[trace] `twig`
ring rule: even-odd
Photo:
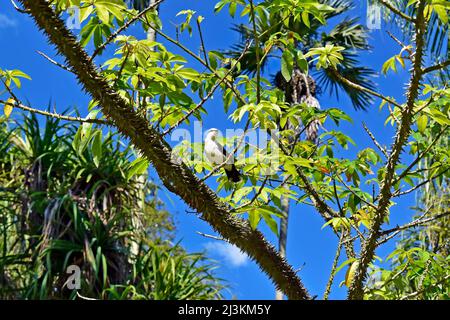
[[[114,83],[114,87],[116,86],[121,77],[126,64],[130,54],[130,50],[127,50],[127,52],[125,56],[124,61],[121,66],[117,75],[117,77]]]
[[[325,292],[323,298],[323,300],[328,300],[328,299],[335,276],[336,270],[340,255],[341,250],[343,243],[343,237],[344,239],[343,232],[340,237],[338,245],[335,256],[333,262],[329,279],[327,283]]]
[[[228,242],[227,240],[221,237],[219,237],[211,235],[197,231],[196,233],[204,237],[216,240]]]
[[[15,103],[11,103],[7,101],[0,100],[0,103],[14,107],[31,112],[63,120],[70,121],[90,123],[103,124],[107,124],[111,125],[112,123],[104,120],[98,119],[94,119],[75,117],[66,116],[36,109],[23,105],[20,100],[6,83],[3,79],[0,79],[4,85],[6,89],[12,97]]]
[[[259,188],[259,189],[250,202],[243,204],[240,206],[232,210],[233,211],[235,212],[240,210],[253,204],[262,192],[264,190],[265,186],[269,179],[269,175],[268,177],[267,175],[263,182]]]
[[[372,132],[369,129],[364,122],[362,123],[365,130],[376,146],[383,154],[387,159],[389,157],[387,152],[385,148],[382,147],[376,139]]]
[[[393,109],[392,108],[390,104],[387,105],[389,106],[387,106],[389,110],[389,112],[392,117],[398,126],[402,125],[401,124],[400,120],[397,118],[395,114]]]
[[[429,145],[428,145],[426,149],[420,153],[412,163],[394,180],[393,185],[394,185],[406,176],[415,165],[426,155],[427,155],[432,148],[437,143],[439,139],[442,135],[448,128],[450,126],[446,125],[442,129]]]
[[[429,212],[427,212],[423,215],[417,219],[411,222],[401,226],[398,226],[394,228],[382,231],[380,234],[382,235],[386,235],[391,234],[395,232],[404,230],[409,228],[414,227],[428,223],[439,219],[450,215],[450,211],[445,212],[428,218],[424,218],[424,216]]]
[[[413,55],[413,51],[396,37],[389,31],[386,31],[391,38],[401,46],[403,50],[407,51],[409,53],[409,57],[412,57]]]
[[[443,62],[442,62],[436,65],[428,67],[428,68],[423,69],[422,73],[424,74],[428,73],[445,68],[445,67],[450,66],[450,60],[448,60]]]
[[[205,63],[209,66],[208,56],[207,53],[204,40],[202,31],[200,22],[197,18],[197,26],[199,34],[201,45],[202,51],[204,55]]]
[[[369,202],[362,197],[363,196],[358,195],[355,191],[351,189],[351,187],[347,185],[339,175],[336,175],[337,179],[355,196],[357,197],[363,202],[376,210],[377,208],[377,206],[370,202]]]
[[[9,105],[23,110],[42,115],[62,120],[69,121],[85,123],[89,123],[107,125],[112,125],[113,123],[109,121],[100,119],[96,119],[76,117],[67,116],[63,115],[32,108],[24,105],[16,101],[14,102],[16,103],[11,103],[6,101],[0,100],[1,105],[2,104]]]
[[[415,191],[416,190],[429,183],[435,179],[441,176],[447,172],[450,168],[447,168],[436,175],[422,182],[407,190],[403,191],[398,191],[396,192],[391,196],[396,197],[397,197],[405,195]]]
[[[345,215],[345,213],[344,213],[341,205],[340,202],[337,191],[336,182],[334,178],[333,179],[333,184],[334,194],[339,210],[340,213],[343,218]]]
[[[40,51],[36,51],[37,53],[53,64],[71,73],[74,73],[72,69],[71,68],[56,61],[51,58],[47,55]]]

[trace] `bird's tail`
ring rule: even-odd
[[[239,171],[237,169],[234,164],[233,164],[230,170],[227,170],[225,169],[226,174],[229,180],[236,183],[237,181],[238,183],[241,179],[241,175]]]

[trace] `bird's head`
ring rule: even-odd
[[[219,130],[215,128],[212,128],[207,131],[206,139],[208,139],[215,140],[219,133]]]

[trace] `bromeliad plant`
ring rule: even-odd
[[[74,74],[93,99],[91,110],[101,111],[104,117],[94,121],[115,126],[151,162],[166,188],[179,196],[227,240],[248,254],[273,281],[275,285],[291,299],[311,299],[310,295],[293,269],[277,252],[257,228],[262,220],[276,233],[282,197],[288,197],[300,205],[312,205],[340,240],[336,257],[344,247],[349,267],[346,281],[349,299],[361,299],[371,296],[365,283],[378,247],[392,238],[395,232],[431,222],[427,214],[406,225],[388,229],[389,218],[396,213],[396,200],[443,176],[448,178],[448,150],[436,146],[436,138],[430,142],[430,136],[448,136],[450,92],[446,85],[437,86],[427,80],[428,75],[447,68],[450,64],[447,57],[435,64],[426,61],[427,33],[437,26],[430,23],[431,12],[441,13],[450,9],[449,1],[420,0],[408,2],[413,11],[402,12],[388,1],[380,1],[392,14],[411,23],[413,34],[404,46],[400,40],[399,55],[383,69],[387,72],[393,61],[407,65],[410,71],[410,80],[402,101],[383,95],[371,86],[357,83],[354,77],[344,71],[349,59],[342,41],[339,31],[329,38],[310,41],[295,24],[304,25],[313,34],[338,10],[324,1],[279,0],[263,2],[236,0],[219,1],[218,9],[228,6],[231,14],[238,13],[249,22],[252,43],[244,44],[241,52],[230,57],[216,51],[207,51],[202,37],[200,55],[163,30],[155,10],[158,2],[139,12],[126,6],[124,1],[69,1],[20,0],[24,12],[30,15],[65,59],[64,68]],[[318,143],[299,139],[291,141],[289,129],[278,137],[271,130],[290,120],[297,128],[312,121],[331,122],[352,121],[341,108],[318,110],[305,103],[286,101],[286,96],[264,78],[263,63],[274,43],[289,49],[282,60],[282,76],[288,81],[299,66],[306,73],[311,65],[356,95],[356,102],[369,96],[379,101],[388,114],[386,124],[396,132],[389,149],[385,147],[369,129],[365,128],[375,147],[360,146],[354,157],[341,157],[340,149],[356,143],[337,127],[320,135]],[[238,144],[251,151],[250,159],[240,167],[245,178],[239,185],[229,184],[218,169],[202,162],[175,162],[172,151],[165,139],[176,129],[194,116],[201,119],[207,111],[204,103],[222,88],[224,113],[247,132],[258,128],[267,132],[272,139],[267,148],[248,145],[242,137],[237,138]],[[82,8],[80,42],[65,26],[60,17],[71,4]],[[140,39],[124,33],[134,23],[140,23],[146,31],[150,28],[161,38],[161,42]],[[267,17],[280,17],[279,22],[293,26],[287,33],[283,29],[270,38],[261,27]],[[179,13],[185,18],[179,30],[192,32],[194,22],[200,34],[203,19],[189,9]],[[268,164],[255,158],[275,148],[279,163],[272,175],[265,175]],[[240,74],[241,62],[251,48],[255,48],[254,73]],[[99,67],[93,64],[96,57],[104,53],[105,48],[114,43],[116,47],[115,56]],[[26,109],[16,96],[11,82],[5,84],[10,99],[3,102],[5,106]],[[215,193],[207,184],[213,173],[200,177],[204,171],[210,169],[218,175],[218,188]],[[425,155],[434,158],[432,166],[418,168],[418,164]],[[170,43],[180,48],[181,55],[168,51],[163,43]],[[325,296],[329,293],[337,269],[335,263]],[[436,28],[448,28],[448,21],[442,20]],[[448,208],[432,219],[439,219],[448,214]],[[65,119],[90,123],[93,119]],[[200,67],[196,70],[187,66],[188,61]],[[93,44],[94,48],[88,55],[87,44]],[[283,186],[289,182],[289,193]],[[441,283],[449,279],[433,279]],[[434,268],[421,270],[425,274]]]

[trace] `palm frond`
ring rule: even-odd
[[[373,101],[372,96],[365,92],[360,91],[348,86],[347,84],[341,82],[331,71],[322,69],[315,73],[316,78],[319,85],[325,92],[327,89],[330,94],[335,94],[339,100],[339,89],[342,89],[350,99],[355,109],[360,110],[366,110]],[[348,52],[343,53],[344,58],[343,63],[337,67],[340,74],[354,83],[357,83],[369,89],[374,89],[375,85],[372,80],[376,73],[376,72],[369,68],[363,66],[359,66],[355,54]]]

